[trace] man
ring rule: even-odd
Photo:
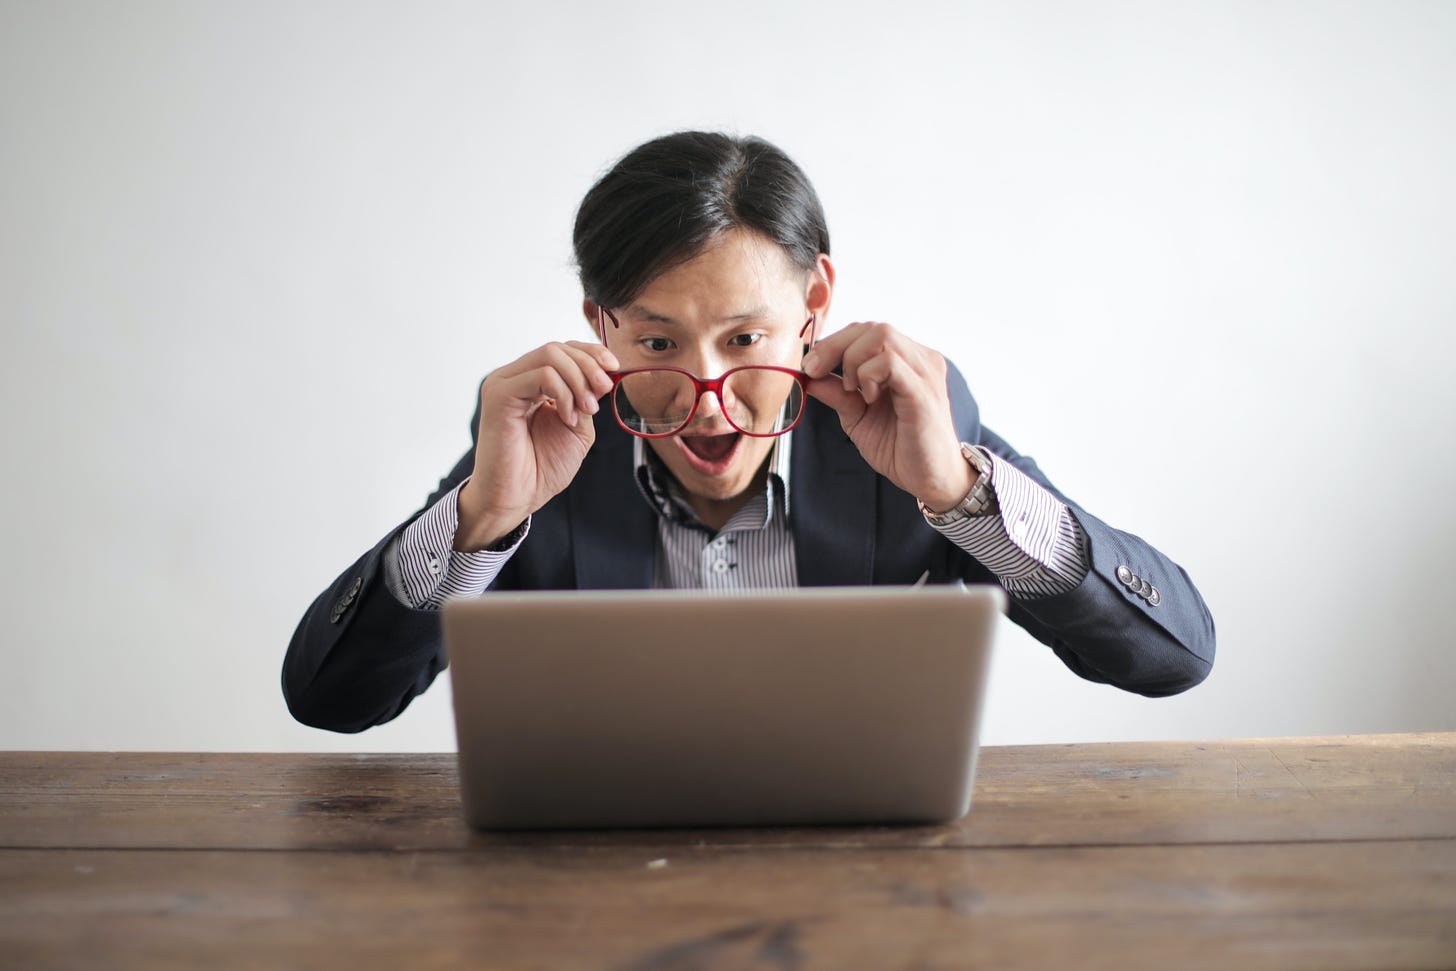
[[[489,595],[488,590],[892,584],[954,581],[1001,584],[1010,594],[1010,615],[1083,677],[1149,695],[1174,694],[1203,680],[1214,658],[1214,625],[1186,572],[1137,537],[1112,529],[1059,494],[1033,464],[983,426],[963,379],[943,358],[885,324],[861,322],[825,333],[835,280],[823,210],[805,174],[780,151],[761,140],[687,131],[653,140],[629,153],[589,191],[578,212],[574,241],[585,297],[582,310],[600,341],[550,343],[489,374],[480,387],[473,446],[420,511],[342,573],[305,613],[284,659],[283,687],[291,712],[305,724],[354,732],[396,717],[444,666],[437,609],[447,597]]]

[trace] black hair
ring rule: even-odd
[[[586,298],[607,309],[628,304],[658,275],[693,258],[716,237],[733,228],[749,229],[779,244],[793,265],[805,270],[813,269],[820,253],[829,254],[829,237],[821,202],[804,172],[782,151],[763,139],[689,130],[656,138],[632,150],[615,164],[586,194],[577,212],[573,238],[578,271]]]

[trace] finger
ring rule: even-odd
[[[885,349],[857,366],[855,370],[855,376],[860,390],[867,402],[872,403],[878,399],[883,388],[896,379],[897,357],[889,350]]]
[[[593,406],[586,409],[595,414],[597,401],[611,390],[612,378],[604,366],[600,354],[593,352],[594,346],[582,344],[578,342],[569,342],[563,346],[565,353],[569,355],[581,375],[584,387],[589,393],[584,396],[582,404],[586,408],[586,400],[590,400]],[[597,345],[594,350],[601,352],[606,350]]]
[[[802,369],[813,378],[820,378],[829,374],[840,365],[844,351],[857,337],[865,325],[858,323],[853,323],[844,328],[819,340],[805,356],[801,365]]]
[[[604,370],[616,370],[619,366],[617,359],[611,351],[598,344],[572,341],[548,343],[531,351],[509,364],[499,368],[494,372],[502,376],[513,376],[528,372],[553,359],[559,359],[559,354],[565,352],[579,351],[585,354],[594,367],[598,367]]]
[[[566,346],[582,351],[589,355],[602,370],[611,371],[620,369],[621,365],[615,354],[607,347],[598,343],[574,341],[567,341]]]
[[[846,389],[851,390],[862,387],[869,375],[862,377],[860,373],[867,363],[885,352],[889,336],[893,333],[885,324],[865,324],[859,326],[853,339],[843,351],[841,363],[841,371]]]
[[[836,375],[806,381],[806,390],[808,394],[826,404],[837,413],[844,428],[851,429],[862,419],[868,407],[864,398],[859,392],[845,390]]]
[[[580,366],[595,397],[599,399],[609,393],[613,385],[611,372],[620,369],[620,362],[614,353],[602,345],[575,341],[569,341],[564,345],[575,358]]]
[[[581,349],[558,343],[545,346],[546,366],[554,368],[560,377],[570,389],[572,402],[571,407],[573,411],[578,409],[594,415],[599,409],[597,400],[600,396],[593,388],[593,378],[604,379],[605,374],[592,356]],[[606,384],[610,386],[610,379],[606,377]]]
[[[502,393],[516,403],[520,417],[529,417],[544,404],[551,403],[563,422],[569,426],[576,427],[577,421],[575,399],[571,388],[556,368],[549,365],[542,366],[504,380],[501,387]]]

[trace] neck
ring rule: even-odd
[[[714,532],[720,531],[727,523],[749,500],[765,488],[770,461],[767,457],[755,475],[750,485],[737,495],[724,499],[714,499],[691,494],[682,489],[683,498],[702,523]]]

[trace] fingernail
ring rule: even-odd
[[[802,367],[805,372],[813,375],[820,363],[817,352],[811,351],[802,359]]]

